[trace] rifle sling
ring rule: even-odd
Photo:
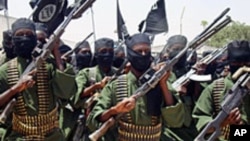
[[[121,101],[125,98],[128,97],[128,87],[127,76],[126,74],[122,74],[124,75],[120,75],[117,79],[116,84],[116,99],[117,103]],[[132,123],[132,117],[130,112],[126,114],[124,114],[126,115],[122,117],[121,120],[128,123]],[[151,116],[151,124],[153,125],[157,125],[159,122],[159,118],[156,116]]]
[[[118,129],[119,137],[120,140],[129,140],[148,141],[152,141],[159,140],[161,132],[161,123],[159,123],[158,117],[154,116],[151,116],[152,125],[150,126],[142,126],[136,125],[132,123],[132,117],[130,112],[128,112],[122,117],[121,118],[119,122],[119,126],[120,128]],[[116,84],[116,99],[117,103],[121,101],[125,98],[128,97],[128,89],[127,76],[125,73],[124,75],[120,75],[117,79]]]

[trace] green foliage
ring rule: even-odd
[[[209,46],[218,47],[222,47],[224,46],[231,41],[236,40],[250,40],[250,26],[245,24],[245,23],[236,22],[232,22],[232,23],[225,27],[220,31],[211,37],[206,43]]]
[[[209,23],[205,20],[202,20],[201,22],[201,26],[205,29],[208,24]]]

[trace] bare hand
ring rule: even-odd
[[[124,74],[127,74],[130,70],[131,66],[130,62],[129,62],[125,65],[124,70]]]
[[[102,88],[104,87],[111,78],[110,76],[108,76],[104,77],[100,82],[98,82],[99,87]]]
[[[128,97],[130,98],[124,98],[121,102],[117,103],[117,104],[114,108],[116,114],[129,112],[130,111],[135,108],[135,103],[136,103],[134,98],[132,97]]]
[[[35,71],[33,71],[29,73],[28,74],[23,76],[11,89],[12,89],[17,92],[20,92],[28,88],[33,87],[33,86],[35,83],[35,81],[33,79],[33,74],[37,72]]]
[[[235,124],[235,125],[239,125],[243,123],[241,119],[241,114],[239,109],[238,108],[234,108],[229,114],[227,118],[226,118],[222,124],[222,127],[228,124],[230,125]]]
[[[192,67],[197,70],[197,74],[203,74],[205,71],[207,66],[208,65],[200,62],[198,62]]]
[[[187,81],[183,83],[178,87],[177,86],[176,91],[181,95],[185,95],[187,92],[187,87],[189,83],[189,81]]]
[[[167,71],[164,76],[163,76],[159,82],[161,84],[167,85],[166,84],[166,83],[169,77],[170,77],[171,71]]]
[[[164,62],[160,62],[162,63],[159,63],[153,66],[153,68],[156,72],[157,71],[166,65],[166,63]]]

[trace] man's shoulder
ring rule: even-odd
[[[1,65],[6,62],[6,55],[4,51],[2,50],[0,50],[0,65]]]
[[[0,75],[1,77],[5,75],[7,75],[9,63],[12,63],[10,62],[14,60],[13,59],[5,62],[2,63],[4,64],[0,64]]]

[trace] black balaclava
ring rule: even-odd
[[[228,53],[228,58],[230,69],[231,74],[233,74],[241,67],[243,66],[237,66],[230,64],[233,62],[245,63],[250,62],[250,51],[249,42],[244,40],[240,40],[242,41],[234,41],[228,44],[228,49],[227,47]]]
[[[120,68],[124,61],[124,58],[126,57],[122,56],[117,56],[118,53],[124,53],[124,47],[120,46],[116,48],[115,47],[114,53],[115,51],[115,54],[113,62],[113,66],[117,68]]]
[[[72,50],[71,47],[67,46],[69,45],[63,44],[60,46],[59,47],[59,51],[61,55],[62,53],[62,55],[66,53],[71,50]]]
[[[216,70],[217,65],[215,61],[213,62],[212,62],[206,66],[206,70],[205,70],[204,74],[211,74],[213,76]],[[214,51],[211,50],[206,50],[208,51],[204,51],[202,54],[202,58],[206,57],[208,55]]]
[[[11,59],[15,57],[16,57],[16,55],[14,51],[14,46],[12,42],[12,31],[10,30],[5,30],[7,31],[3,31],[3,39],[2,43],[4,50],[6,54],[7,59],[8,58]]]
[[[182,49],[184,49],[187,43],[187,38],[185,36],[181,35],[175,35],[173,36],[172,36],[168,39],[167,44],[167,49],[169,54],[169,58],[171,59],[175,57]],[[175,67],[180,68],[185,67],[186,61],[186,52],[179,60],[175,65]],[[178,49],[174,49],[174,47],[175,47],[178,46]]]
[[[37,41],[35,33],[35,24],[31,20],[24,18],[19,18],[21,19],[17,19],[12,25],[13,36],[12,40],[14,44],[14,50],[17,55],[18,56],[22,57],[26,59],[32,59],[32,52],[35,47],[37,43]],[[14,36],[17,30],[19,30],[20,29],[29,29],[33,31],[34,33],[34,35],[24,36]]]
[[[227,67],[228,65],[229,64],[227,51],[225,52],[219,56],[216,60],[216,65],[217,63],[216,68],[216,74],[221,74],[224,70],[226,65]]]
[[[150,67],[152,61],[151,56],[151,52],[147,53],[149,54],[143,55],[141,54],[136,52],[132,49],[134,45],[141,43],[145,43],[149,45],[150,45],[150,40],[148,35],[140,33],[136,34],[135,34],[126,40],[127,50],[128,55],[127,53],[128,61],[132,64],[130,65],[138,71],[143,73],[144,72]]]
[[[169,55],[169,59],[172,59],[182,51],[182,49],[184,49],[187,43],[187,38],[185,36],[181,35],[173,35],[175,36],[172,36],[168,39],[167,44],[167,52]],[[173,72],[174,72],[177,78],[184,74],[185,72],[186,74],[186,61],[187,57],[186,53],[187,55],[186,51],[180,58],[176,64],[175,64],[173,68]]]
[[[101,67],[107,68],[112,66],[114,54],[114,52],[104,52],[106,53],[99,52],[99,49],[103,47],[112,48],[113,50],[114,46],[114,41],[112,39],[108,38],[102,38],[96,41],[95,42],[95,57],[98,65]]]
[[[76,48],[75,52],[76,56],[76,64],[78,69],[80,70],[87,67],[90,67],[92,56],[92,55],[91,51],[87,53],[82,53],[80,52],[82,48],[90,48],[90,46],[88,42],[86,41],[82,42],[77,43],[75,48]]]

